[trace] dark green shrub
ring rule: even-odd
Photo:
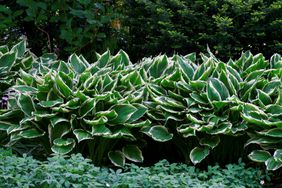
[[[120,5],[120,1],[105,1],[101,0],[93,2],[94,1],[80,1],[82,0],[68,1],[64,0],[58,1],[54,0],[48,1],[26,0],[15,0],[11,1],[5,1],[0,6],[0,44],[10,44],[17,40],[20,36],[25,35],[29,41],[29,45],[34,53],[38,55],[48,52],[54,52],[62,58],[67,58],[67,54],[76,52],[80,54],[82,53],[89,59],[94,60],[96,51],[101,52],[107,50],[108,47],[113,50],[117,49],[117,44],[120,26],[117,24],[120,17],[117,11]]]
[[[175,52],[182,54],[193,51],[200,52],[205,51],[206,45],[209,45],[213,51],[217,53],[217,56],[226,60],[230,57],[239,57],[242,50],[250,50],[254,53],[262,52],[269,58],[273,53],[282,51],[281,36],[282,28],[281,23],[282,5],[280,0],[270,1],[263,0],[251,1],[237,0],[239,1],[225,0],[209,0],[211,1],[195,0],[125,0],[124,7],[126,18],[122,25],[128,28],[127,45],[126,50],[134,60],[153,55],[157,55],[162,52],[171,55]]]
[[[209,166],[206,171],[202,170],[182,164],[170,164],[164,160],[159,162],[151,167],[139,167],[135,165],[127,165],[124,170],[118,169],[99,168],[92,165],[89,160],[85,159],[79,154],[70,156],[67,160],[60,156],[49,158],[48,161],[41,162],[25,155],[22,157],[16,157],[8,150],[0,149],[0,186],[4,188],[13,187],[89,187],[127,187],[131,188],[142,187],[160,187],[160,188],[175,187],[255,187],[253,188],[262,187],[261,182],[267,183],[269,176],[258,169],[252,168],[247,168],[243,162],[236,165],[231,164],[226,166],[226,168],[221,168],[218,166]]]

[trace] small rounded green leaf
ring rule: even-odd
[[[128,159],[134,162],[143,162],[144,158],[143,159],[142,151],[136,146],[132,145],[128,145],[128,146],[123,147],[122,151],[127,159]]]
[[[209,151],[210,152],[208,147],[195,147],[190,153],[190,158],[193,163],[194,164],[195,164],[199,163],[209,155]]]
[[[115,166],[122,167],[125,165],[125,158],[124,154],[120,151],[110,151],[108,154],[108,156],[110,160]]]
[[[271,156],[272,155],[268,152],[263,150],[254,150],[256,151],[252,151],[248,156],[252,161],[259,162],[264,162],[268,160]]]

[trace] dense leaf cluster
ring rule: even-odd
[[[266,184],[269,179],[269,175],[262,173],[259,169],[247,168],[243,162],[236,165],[229,165],[224,168],[217,166],[209,166],[206,171],[182,164],[170,164],[166,161],[161,161],[151,167],[138,167],[135,165],[127,165],[124,170],[118,169],[99,168],[92,165],[89,160],[83,158],[80,154],[72,155],[66,160],[61,156],[56,156],[48,159],[47,161],[41,162],[25,155],[22,157],[17,157],[13,155],[7,150],[0,149],[0,186],[4,188],[17,187],[75,187],[126,187],[130,188],[143,187],[161,187],[159,188],[187,187],[255,187],[253,188],[262,187],[261,183]]]
[[[121,0],[114,1],[110,0],[99,0],[94,2],[89,0],[60,1],[52,0],[47,1],[27,0],[14,0],[3,2],[0,6],[0,40],[1,44],[12,43],[21,35],[25,35],[28,39],[33,52],[39,56],[43,52],[54,52],[61,58],[67,58],[68,54],[75,52],[93,60],[95,51],[101,53],[108,48],[112,51],[118,49],[123,49],[128,52],[132,60],[136,61],[146,56],[157,55],[162,52],[172,55],[175,51],[182,54],[192,51],[198,53],[204,51],[207,44],[220,58],[239,57],[242,50],[251,50],[255,53],[263,52],[268,59],[274,52],[282,51],[281,36],[282,26],[282,5],[280,0],[256,0],[252,1],[238,0],[212,0],[208,1],[202,0]]]
[[[281,128],[282,124],[282,57],[278,54],[274,54],[269,61],[261,54],[254,55],[249,52],[243,53],[241,57],[237,60],[230,59],[227,63],[223,63],[210,52],[206,55],[200,53],[201,63],[196,62],[196,54],[192,53],[185,56],[175,55],[171,58],[164,55],[153,58],[145,58],[137,65],[133,65],[125,52],[121,51],[113,56],[107,51],[101,55],[97,54],[98,61],[90,64],[83,56],[71,55],[67,62],[57,59],[52,53],[39,58],[34,57],[31,68],[27,70],[20,69],[14,86],[10,88],[15,91],[15,95],[10,97],[8,108],[0,111],[0,129],[8,134],[10,139],[8,147],[22,140],[40,143],[45,147],[47,153],[67,154],[73,152],[81,152],[90,157],[95,164],[103,164],[107,162],[107,155],[115,166],[124,166],[126,161],[140,162],[144,160],[142,150],[148,147],[147,141],[162,142],[172,142],[175,146],[172,150],[181,153],[186,162],[199,163],[212,154],[219,156],[224,156],[224,151],[229,158],[233,153],[225,152],[231,149],[227,141],[223,139],[227,136],[234,137],[239,142],[242,135],[250,139],[239,143],[240,147],[254,145],[260,146],[262,150],[253,150],[248,157],[256,162],[264,162],[269,170],[276,170],[282,166]],[[10,69],[19,58],[15,58],[3,65],[3,69]],[[1,57],[13,52],[13,48],[5,53]],[[219,147],[223,148],[221,152],[216,151]],[[238,157],[243,151],[242,147]]]

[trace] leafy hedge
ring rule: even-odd
[[[211,154],[219,161],[224,157],[237,156],[242,157],[244,150],[243,146],[250,148],[249,158],[255,161],[265,163],[268,170],[276,170],[282,166],[281,128],[282,124],[282,59],[280,54],[274,54],[269,61],[261,54],[254,55],[249,52],[243,53],[238,60],[229,60],[226,64],[218,59],[209,51],[208,55],[200,54],[201,63],[196,62],[196,54],[192,53],[185,56],[175,55],[171,57],[163,55],[152,58],[145,58],[137,65],[133,65],[125,52],[121,51],[113,56],[108,51],[101,55],[97,54],[99,60],[90,64],[83,56],[71,55],[67,62],[58,60],[51,53],[39,58],[34,57],[31,68],[26,70],[21,69],[17,74],[16,84],[9,89],[16,92],[10,96],[8,108],[0,111],[0,130],[5,131],[11,140],[5,145],[10,146],[22,140],[32,143],[41,143],[48,154],[54,153],[65,154],[72,152],[81,152],[88,156],[98,165],[107,163],[107,155],[113,164],[124,167],[126,160],[141,163],[144,159],[141,151],[149,147],[146,143],[152,140],[156,142],[171,142],[175,145],[174,150],[182,155],[186,162],[199,163]],[[15,54],[6,64],[1,63],[2,68],[9,70],[15,66],[18,59]],[[242,137],[249,138],[238,145],[225,139],[226,135],[240,142]],[[8,54],[14,53],[12,48],[9,52],[1,52],[0,60]],[[230,149],[230,144],[236,145]],[[216,150],[221,147],[220,153]]]
[[[96,167],[90,164],[90,160],[84,159],[81,154],[71,155],[67,160],[61,156],[56,156],[48,159],[48,161],[42,162],[36,160],[29,156],[17,157],[8,150],[0,149],[0,186],[4,188],[13,187],[126,187],[130,188],[143,187],[257,187],[262,187],[262,181],[265,185],[269,179],[268,174],[262,173],[259,169],[251,168],[247,168],[243,162],[236,165],[227,165],[225,169],[218,166],[209,166],[206,171],[182,164],[170,164],[164,160],[159,162],[151,167],[138,167],[135,165],[127,165],[125,169],[112,169]]]
[[[143,57],[165,53],[172,55],[175,51],[182,54],[192,51],[200,52],[204,51],[207,44],[211,47],[212,51],[217,52],[219,57],[223,58],[234,57],[239,57],[242,50],[250,49],[255,53],[264,52],[265,57],[269,57],[275,52],[281,52],[282,46],[281,30],[282,31],[281,16],[282,8],[280,0],[257,0],[253,1],[237,0],[212,0],[208,1],[198,0],[118,0],[114,1],[100,0],[93,2],[89,0],[58,1],[54,0],[45,1],[31,0],[11,0],[2,2],[0,6],[0,45],[15,42],[20,36],[25,35],[28,39],[33,52],[38,55],[48,52],[54,52],[61,58],[67,58],[68,54],[73,53],[83,54],[89,60],[95,59],[95,51],[102,52],[108,48],[112,50],[124,49],[134,61]]]

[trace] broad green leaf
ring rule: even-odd
[[[63,122],[69,122],[69,120],[61,117],[60,116],[56,116],[50,119],[50,121],[52,126],[55,127],[55,125],[56,125]]]
[[[38,89],[37,88],[25,85],[16,85],[11,88],[21,93],[34,93],[38,91]]]
[[[144,105],[140,104],[134,104],[133,106],[137,109],[130,117],[126,122],[127,123],[131,123],[139,119],[143,116],[144,116],[144,115],[147,111],[147,109]]]
[[[2,121],[0,121],[0,131],[8,131],[6,130],[10,127],[18,127],[19,125],[14,124],[10,122]]]
[[[208,137],[205,137],[201,139],[200,140],[200,145],[205,146],[207,146],[213,149],[214,148],[220,143],[220,139],[219,136],[210,136],[212,137],[206,136]]]
[[[173,134],[169,133],[167,129],[167,128],[163,127],[165,126],[160,125],[156,125],[156,126],[151,127],[148,132],[148,135],[156,141],[161,142],[165,142],[171,140],[173,136]]]
[[[29,129],[21,131],[20,130],[19,136],[20,136],[27,139],[31,139],[40,137],[45,135],[45,132],[41,132],[36,129],[32,128],[33,129]]]
[[[26,51],[26,40],[23,40],[21,41],[12,47],[11,51],[15,52],[17,53],[17,57],[22,57]]]
[[[124,155],[127,159],[132,161],[135,162],[143,162],[144,158],[143,157],[142,152],[137,146],[133,145],[128,145],[124,147],[123,147],[122,151]]]
[[[265,130],[258,132],[259,134],[272,137],[282,138],[282,128],[272,128],[274,129]]]
[[[98,125],[102,125],[106,123],[107,121],[108,123],[108,118],[104,116],[101,116],[100,118],[93,120],[95,119],[91,120],[83,119],[86,124],[93,126]]]
[[[112,132],[104,125],[95,125],[97,126],[92,126],[92,129],[91,134],[94,136],[102,136],[106,137],[112,134]]]
[[[262,103],[263,105],[267,105],[272,103],[272,100],[270,96],[266,93],[261,90],[258,90],[258,98]]]
[[[119,115],[113,110],[110,110],[106,111],[102,111],[96,112],[95,116],[100,117],[104,116],[108,118],[108,119],[112,119],[117,117]]]
[[[272,155],[268,152],[263,150],[255,150],[251,152],[248,156],[252,161],[259,162],[263,162],[263,163],[267,161],[271,156]]]
[[[184,138],[186,138],[192,136],[196,136],[196,132],[195,128],[190,126],[190,124],[184,124],[179,127],[177,127],[177,131],[182,134]]]
[[[154,62],[152,62],[152,64],[149,69],[150,76],[154,78],[158,78],[163,75],[163,74],[167,68],[168,66],[168,57],[164,55],[164,56],[159,57],[159,58],[154,60]]]
[[[120,167],[124,167],[125,163],[125,158],[124,154],[120,151],[110,151],[108,154],[108,156],[112,163],[116,166]]]
[[[68,87],[68,86],[63,80],[58,73],[55,78],[56,86],[56,87],[58,90],[63,96],[64,97],[68,98],[69,97],[72,95],[72,91],[71,88]]]
[[[199,163],[209,155],[209,151],[210,152],[208,147],[195,147],[190,153],[190,158],[193,163],[193,164],[197,164]]]
[[[147,119],[146,121],[143,121],[135,123],[124,123],[125,128],[126,127],[133,128],[145,127],[151,125],[151,121]]]
[[[81,73],[85,71],[86,67],[84,64],[79,58],[76,54],[72,54],[69,58],[69,62],[74,70],[78,73],[80,74]]]
[[[22,112],[28,116],[31,116],[33,111],[35,111],[35,109],[34,104],[32,99],[29,95],[25,94],[19,94],[19,96],[17,102],[18,106],[21,108]]]
[[[110,51],[109,50],[105,52],[105,53],[101,55],[97,62],[97,66],[100,68],[106,67],[106,66],[110,59]]]
[[[76,137],[78,141],[78,143],[84,140],[92,139],[93,138],[91,134],[89,132],[82,129],[75,129],[73,132]]]
[[[80,116],[80,118],[83,118],[84,117],[91,112],[94,108],[96,104],[95,99],[91,98],[87,99],[84,103],[83,102],[78,112]]]
[[[137,107],[136,109],[133,105],[127,104],[119,104],[121,105],[116,105],[111,109],[113,110],[119,115],[115,118],[111,120],[110,121],[109,123],[113,124],[117,124],[124,123],[129,120],[132,115],[137,111]]]
[[[54,153],[63,155],[67,154],[71,152],[75,146],[75,140],[71,138],[64,139],[62,138],[58,138],[54,140],[53,143],[54,144],[51,148],[51,149]]]
[[[189,79],[191,80],[192,79],[194,74],[194,70],[192,66],[189,63],[189,61],[185,61],[182,57],[177,56],[177,61],[180,66],[180,69],[185,76]]]
[[[229,93],[228,89],[226,87],[221,81],[216,78],[211,78],[209,83],[208,84],[207,91],[208,99],[211,101],[221,101],[226,99],[230,96]]]
[[[43,107],[46,108],[54,107],[55,106],[63,103],[65,101],[61,98],[60,98],[56,100],[44,101],[40,101],[38,104]]]
[[[190,114],[186,114],[187,119],[196,124],[204,124],[205,122],[201,120],[198,119]]]
[[[6,67],[6,71],[10,71],[16,60],[16,53],[14,52],[11,52],[7,53],[0,57],[0,67]]]
[[[273,156],[275,159],[276,160],[282,162],[282,149],[276,149],[273,155]]]
[[[276,161],[274,157],[270,157],[266,162],[265,160],[265,164],[267,168],[267,170],[271,170],[274,171],[280,168],[281,166],[282,168],[282,162],[277,160]]]

